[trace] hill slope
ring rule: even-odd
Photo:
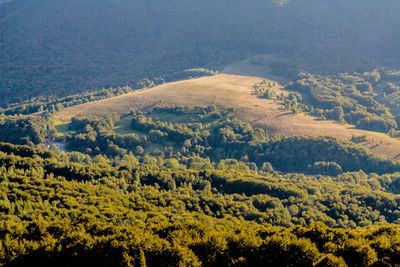
[[[271,100],[261,99],[256,96],[252,86],[263,79],[255,77],[223,74],[213,76],[165,84],[150,89],[138,91],[124,95],[108,99],[88,103],[64,109],[55,115],[56,120],[68,121],[77,114],[94,114],[101,115],[111,112],[126,113],[133,109],[140,110],[148,110],[155,105],[161,103],[180,105],[219,105],[237,108],[240,118],[254,125],[263,127],[276,134],[285,135],[323,135],[349,139],[354,135],[367,135],[368,141],[364,145],[376,153],[392,158],[397,159],[400,152],[400,141],[383,134],[359,130],[330,121],[321,121],[311,117],[300,114],[295,115],[284,109],[282,105]],[[278,93],[282,93],[281,86],[277,84],[274,88]]]
[[[16,0],[0,5],[0,89],[2,96],[0,105],[39,95],[64,95],[105,86],[128,85],[139,79],[199,66],[217,67],[224,63],[238,60],[245,54],[259,53],[280,55],[284,59],[313,71],[352,71],[356,69],[369,69],[381,65],[396,65],[400,57],[397,49],[400,43],[397,32],[400,25],[397,11],[400,7],[399,1],[329,0],[295,0],[291,1],[237,0],[200,1],[188,0],[137,0],[133,1],[121,0],[72,0],[68,1],[56,0]]]

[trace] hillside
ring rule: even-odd
[[[111,112],[126,113],[133,109],[148,111],[155,105],[161,103],[179,105],[201,105],[205,106],[214,105],[238,108],[239,118],[256,126],[260,126],[267,129],[273,133],[287,136],[294,135],[308,135],[331,136],[349,139],[353,136],[367,135],[367,141],[363,145],[375,152],[393,159],[397,159],[400,152],[400,141],[384,134],[360,130],[331,121],[323,121],[300,114],[295,115],[284,109],[283,105],[270,100],[257,97],[252,86],[263,79],[255,77],[224,74],[214,76],[164,84],[153,88],[134,92],[112,98],[79,105],[67,108],[55,114],[54,119],[66,122],[78,114],[95,115],[104,115]],[[276,84],[274,88],[278,94],[285,93],[280,85]]]
[[[0,79],[1,105],[21,101],[30,97],[54,95],[62,96],[103,87],[130,85],[145,77],[151,78],[188,68],[200,67],[219,68],[227,63],[238,61],[249,54],[274,54],[284,61],[311,71],[326,72],[349,71],[370,69],[384,65],[395,66],[400,56],[397,49],[400,41],[395,33],[400,25],[397,11],[400,7],[399,1],[323,0],[266,1],[262,0],[234,1],[230,0],[204,1],[186,0],[158,1],[138,0],[134,1],[120,0],[68,0],[16,0],[0,5]]]

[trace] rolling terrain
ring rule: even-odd
[[[155,105],[161,103],[179,105],[198,105],[205,106],[212,105],[232,107],[236,108],[241,119],[254,125],[268,129],[270,133],[287,136],[296,135],[307,135],[330,136],[349,139],[353,136],[366,135],[368,141],[362,144],[378,154],[394,159],[398,159],[400,151],[400,141],[380,133],[359,130],[347,125],[343,125],[332,121],[322,121],[312,117],[301,114],[294,114],[284,109],[283,105],[272,100],[262,99],[256,96],[252,86],[264,79],[258,77],[223,74],[164,84],[150,89],[142,90],[103,100],[83,104],[67,108],[55,114],[54,118],[65,123],[78,114],[92,115],[102,115],[112,112],[127,113],[133,109],[137,110],[148,111]],[[282,87],[277,82],[274,88],[278,94],[287,92],[282,91]]]

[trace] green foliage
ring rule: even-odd
[[[92,214],[103,220],[115,222],[130,220],[130,209],[134,207],[134,211],[144,211],[165,209],[173,213],[180,213],[184,210],[218,218],[236,217],[251,221],[289,226],[299,224],[308,225],[315,221],[321,221],[331,226],[352,227],[367,223],[400,223],[400,214],[396,207],[400,200],[394,193],[399,192],[399,174],[378,176],[374,173],[369,176],[364,173],[344,173],[335,178],[325,177],[309,177],[299,174],[258,173],[251,165],[233,160],[224,160],[219,163],[216,171],[208,159],[202,159],[197,157],[185,159],[185,166],[176,159],[162,159],[145,155],[140,162],[131,154],[112,160],[99,156],[92,159],[75,153],[64,153],[60,155],[23,146],[9,146],[4,144],[0,154],[1,192],[5,192],[0,198],[4,218],[12,219],[16,216],[24,216],[28,219],[43,217],[47,220],[70,217],[74,219],[77,214]],[[36,208],[39,203],[47,208]],[[332,170],[324,168],[324,172]]]
[[[190,107],[158,106],[145,115],[133,112],[127,115],[123,115],[124,119],[132,117],[132,128],[128,134],[118,134],[113,131],[113,126],[118,124],[119,116],[115,114],[109,114],[104,117],[90,116],[86,117],[78,116],[72,119],[70,126],[71,131],[65,137],[68,149],[90,154],[94,156],[100,154],[111,157],[121,157],[129,151],[140,158],[146,153],[150,155],[163,160],[175,158],[190,169],[191,163],[186,162],[185,157],[208,158],[215,168],[226,165],[227,159],[233,159],[245,162],[245,168],[270,172],[274,170],[289,172],[297,172],[336,175],[342,172],[362,170],[366,172],[385,173],[391,173],[400,170],[400,164],[375,155],[364,148],[353,143],[329,137],[307,137],[301,136],[281,138],[271,140],[264,130],[255,128],[237,119],[233,111],[225,108],[209,107]],[[290,99],[300,99],[299,95],[294,93],[289,95]],[[326,162],[327,166],[319,168],[316,163]],[[267,161],[271,166],[263,166]]]
[[[345,173],[334,178],[305,176],[301,174],[280,175],[276,173],[259,175],[253,168],[235,160],[226,160],[217,165],[220,170],[213,170],[209,160],[198,158],[186,158],[187,165],[200,169],[184,169],[175,158],[162,162],[150,156],[140,164],[132,154],[126,155],[118,161],[97,157],[91,159],[75,153],[64,153],[60,154],[26,146],[0,144],[0,216],[2,220],[0,227],[0,263],[9,265],[62,264],[66,265],[95,264],[102,266],[139,265],[162,265],[166,263],[176,265],[236,265],[241,262],[253,266],[267,263],[272,265],[283,264],[287,266],[300,263],[304,266],[335,264],[362,265],[381,264],[393,264],[398,262],[400,233],[397,226],[385,226],[354,230],[336,229],[314,222],[321,221],[330,226],[352,228],[365,225],[394,223],[400,225],[399,197],[390,192],[399,192],[400,173],[380,176],[362,173]],[[297,226],[293,228],[283,228],[270,225]]]
[[[135,90],[153,87],[160,84],[170,81],[174,81],[178,79],[185,79],[210,75],[215,73],[211,70],[199,68],[201,69],[189,69],[182,71],[167,74],[160,77],[154,78],[152,80],[145,78],[131,84],[131,86],[126,86],[113,88],[93,90],[88,92],[79,93],[71,95],[70,91],[68,96],[61,97],[54,95],[41,96],[37,97],[32,97],[28,100],[10,104],[5,107],[0,107],[0,114],[10,115],[23,114],[29,114],[38,112],[40,113],[44,112],[47,116],[63,109],[64,108],[89,102],[117,96],[131,92]]]
[[[368,231],[341,230],[329,228],[321,224],[314,225],[310,228],[298,227],[291,229],[284,229],[277,227],[263,227],[240,222],[233,223],[226,220],[218,220],[205,222],[203,218],[196,221],[192,217],[179,222],[164,222],[161,217],[144,222],[140,221],[130,226],[119,226],[102,222],[91,216],[82,216],[71,221],[65,220],[50,222],[39,219],[31,222],[2,224],[0,229],[4,237],[1,243],[1,262],[8,265],[70,265],[127,266],[152,266],[168,264],[172,265],[209,266],[221,265],[228,266],[235,266],[239,263],[248,266],[260,266],[266,264],[276,266],[315,266],[366,266],[382,264],[388,265],[396,264],[398,259],[399,231],[393,227],[377,227]]]
[[[362,143],[367,141],[367,137],[366,135],[358,136],[353,135],[351,139],[351,141],[357,144],[360,143]]]
[[[316,162],[311,166],[312,165],[308,165],[308,170],[310,173],[323,174],[335,176],[342,173],[343,171],[341,166],[335,162]]]
[[[264,144],[262,154],[257,155],[259,160],[270,162],[276,168],[280,170],[307,172],[309,164],[313,165],[318,162],[336,162],[342,170],[346,172],[363,170],[367,172],[385,173],[388,172],[398,171],[400,167],[399,163],[388,160],[373,154],[361,146],[353,144],[349,142],[330,137],[308,137],[297,136],[284,138]],[[340,174],[339,168],[337,168]]]
[[[377,156],[355,144],[367,141],[360,135],[349,142],[327,137],[271,137],[268,132],[239,121],[235,108],[166,106],[159,104],[146,113],[114,114],[74,117],[63,135],[53,142],[54,126],[50,123],[52,114],[66,107],[111,97],[174,80],[213,74],[207,69],[184,69],[196,66],[210,66],[214,68],[252,53],[269,51],[290,58],[286,61],[275,59],[268,63],[273,73],[297,80],[286,87],[292,91],[286,96],[274,94],[274,83],[264,81],[252,87],[258,96],[282,102],[293,114],[302,111],[320,117],[353,124],[360,128],[398,135],[400,71],[379,69],[370,72],[332,75],[299,74],[299,64],[309,69],[337,70],[338,66],[366,66],[356,53],[346,52],[346,56],[338,56],[336,44],[354,44],[354,34],[349,38],[336,30],[331,13],[339,8],[356,12],[363,9],[346,8],[352,4],[321,1],[311,9],[301,1],[255,1],[250,4],[215,1],[170,2],[126,1],[80,2],[77,10],[77,2],[40,1],[14,1],[0,6],[0,27],[3,39],[0,45],[0,88],[3,97],[0,101],[0,141],[13,143],[0,143],[0,265],[11,266],[35,265],[163,266],[396,266],[400,261],[400,210],[400,164]],[[305,27],[321,20],[327,21],[331,38],[326,42]],[[117,132],[122,120],[131,122],[125,131]],[[367,10],[374,9],[382,3],[369,3]],[[397,48],[396,42],[386,42],[385,47]],[[315,63],[316,58],[327,65],[322,68]],[[85,92],[103,86],[116,87]],[[368,12],[358,12],[360,17],[372,15]],[[349,32],[359,33],[360,28],[355,26]],[[229,30],[235,20],[235,35]],[[296,42],[287,42],[292,36],[295,32]],[[59,27],[58,19],[69,27]],[[37,144],[51,149],[43,151]],[[340,42],[335,42],[335,36],[340,36]]]
[[[301,110],[315,116],[352,124],[361,129],[387,133],[393,129],[397,129],[398,125],[392,113],[397,116],[399,109],[392,103],[387,100],[394,96],[386,96],[386,94],[396,94],[395,85],[391,83],[383,84],[390,79],[387,71],[381,70],[362,74],[358,73],[323,76],[302,73],[302,78],[293,83],[289,84],[285,89],[297,91],[303,94],[305,101],[298,100],[302,104],[296,104]],[[289,101],[285,108],[290,109],[294,104],[285,98],[285,102]]]
[[[359,120],[356,125],[357,128],[367,130],[381,132],[387,133],[390,129],[397,128],[397,123],[392,120],[386,120],[379,117],[366,117],[364,118]]]
[[[8,116],[6,117],[0,117],[0,141],[5,142],[16,144],[40,144],[45,142],[46,138],[48,138],[51,130],[51,126],[43,118],[35,116]]]
[[[274,89],[271,89],[277,84],[274,82],[268,82],[265,80],[263,80],[263,81],[254,85],[253,88],[258,96],[268,99],[275,99],[276,97],[276,93]]]

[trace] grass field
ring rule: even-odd
[[[315,118],[299,114],[295,115],[284,109],[282,105],[271,100],[261,99],[256,96],[252,87],[255,83],[260,82],[263,78],[225,74],[220,74],[213,76],[164,84],[150,89],[138,91],[108,99],[87,103],[64,109],[55,115],[55,120],[67,122],[74,116],[78,114],[94,114],[101,115],[111,112],[126,113],[133,109],[147,111],[155,105],[160,103],[180,105],[214,105],[237,108],[241,119],[254,125],[266,128],[271,133],[282,135],[307,135],[330,136],[349,139],[354,135],[366,135],[368,140],[364,145],[376,153],[395,159],[400,159],[400,141],[383,134],[355,129],[350,126],[342,125],[332,121],[321,121]],[[283,92],[281,86],[277,85],[274,89],[279,94]]]
[[[54,124],[55,128],[57,131],[58,135],[63,135],[68,132],[68,126],[69,126],[68,122],[61,120],[54,120]]]

